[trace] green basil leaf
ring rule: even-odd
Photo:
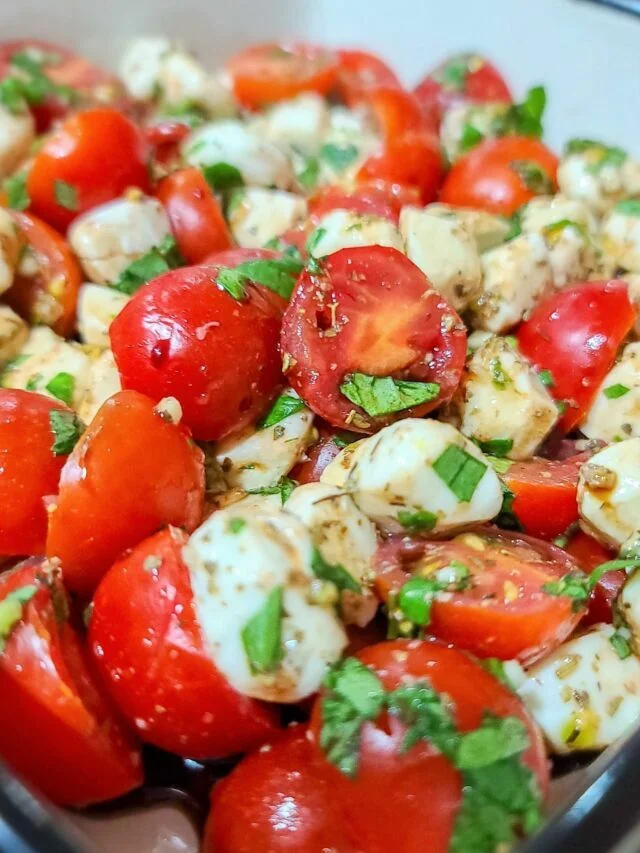
[[[616,399],[628,394],[631,389],[623,384],[618,383],[607,387],[603,389],[604,396],[608,399]]]
[[[340,386],[341,393],[354,404],[362,408],[371,418],[400,411],[419,405],[437,398],[440,392],[440,386],[436,383],[397,380],[391,377],[378,377],[360,373],[354,373],[346,376],[344,381]]]
[[[543,369],[537,373],[540,382],[546,387],[551,388],[555,386],[555,381],[553,375],[549,369]]]
[[[542,230],[543,236],[554,245],[565,229],[570,228],[578,232],[586,242],[591,242],[589,235],[584,225],[573,220],[567,219],[563,219],[545,226]]]
[[[362,590],[361,586],[355,579],[348,570],[339,564],[330,564],[326,561],[318,548],[314,548],[312,563],[312,569],[314,573],[318,578],[333,583],[339,591],[349,590],[359,594]]]
[[[463,735],[461,739],[457,754],[457,766],[459,770],[476,769],[506,759],[523,752],[527,749],[529,742],[528,735],[524,723],[516,717],[498,717],[486,715],[483,725],[478,728]]]
[[[243,644],[252,674],[263,674],[273,672],[277,669],[284,656],[282,641],[283,595],[284,587],[278,586],[270,592],[263,606],[247,623],[242,630],[241,635]]]
[[[68,406],[72,406],[75,387],[75,377],[71,374],[67,372],[60,372],[49,381],[45,387],[50,394],[63,402]]]
[[[305,191],[309,192],[315,189],[318,182],[320,167],[319,161],[317,157],[310,157],[305,160],[304,166],[301,171],[297,173],[296,177],[298,182]]]
[[[276,495],[280,496],[282,505],[284,505],[293,491],[299,485],[296,481],[283,476],[278,482],[272,486],[261,487],[256,489],[248,490],[247,494],[253,494],[265,496]]]
[[[243,298],[245,292],[244,287],[245,281],[264,286],[286,299],[290,298],[298,278],[304,266],[300,260],[290,255],[281,258],[273,259],[261,259],[244,262],[233,268],[224,268],[219,271],[218,282],[229,291],[234,298],[239,299]]]
[[[503,115],[497,116],[494,120],[492,129],[495,136],[503,136],[511,134],[536,138],[541,138],[543,131],[542,120],[546,106],[546,92],[544,86],[535,86],[528,91],[524,101],[520,104],[510,105]]]
[[[513,439],[502,439],[498,438],[485,441],[479,441],[475,442],[483,452],[497,458],[501,458],[506,457],[513,447]]]
[[[279,423],[288,417],[304,409],[305,405],[304,401],[297,397],[284,393],[277,398],[269,412],[258,423],[258,429],[266,429]]]
[[[227,526],[229,531],[230,532],[235,535],[242,531],[246,527],[246,523],[245,519],[239,517],[235,517],[230,519]]]
[[[245,183],[242,175],[238,168],[226,162],[220,162],[202,167],[202,172],[207,182],[214,192],[227,190],[238,187],[244,186]]]
[[[177,104],[169,104],[165,103],[160,106],[159,112],[160,118],[177,118],[183,123],[192,128],[196,128],[205,123],[208,119],[207,112],[196,102],[191,99],[187,99]]]
[[[178,268],[185,263],[179,252],[175,239],[169,234],[157,248],[153,248],[145,255],[129,264],[121,274],[117,281],[109,285],[113,288],[128,295],[134,295],[143,285],[170,270]]]
[[[511,377],[505,370],[500,359],[496,357],[490,360],[490,366],[492,377],[492,383],[501,390],[511,383]]]
[[[449,444],[443,453],[433,462],[432,467],[435,472],[461,502],[469,502],[472,498],[478,485],[482,479],[487,469],[487,465],[470,454],[459,445]]]
[[[359,152],[358,148],[354,145],[350,143],[340,145],[331,143],[326,143],[321,148],[320,155],[335,172],[342,172],[357,159]]]
[[[407,619],[415,625],[422,627],[426,626],[430,623],[432,603],[437,593],[445,589],[447,585],[430,578],[414,577],[404,583],[397,595],[397,605]]]
[[[417,511],[400,510],[397,515],[397,519],[404,528],[411,532],[429,532],[436,526],[438,519],[437,515],[427,510],[415,510]]]
[[[466,123],[463,128],[459,143],[459,149],[460,153],[466,153],[484,140],[485,136],[476,128],[472,124]]]
[[[313,256],[318,245],[327,233],[325,228],[320,227],[311,232],[311,233],[307,239],[305,246],[305,250],[308,255]],[[311,272],[317,272],[320,270],[311,270]],[[311,269],[310,264],[308,269]]]
[[[78,211],[78,203],[77,190],[73,185],[61,180],[54,180],[54,193],[55,201],[61,206],[70,211]]]
[[[24,82],[15,77],[8,76],[0,82],[0,104],[9,112],[13,115],[24,115],[28,110]]]
[[[26,186],[26,173],[22,172],[6,179],[3,184],[3,189],[7,195],[7,203],[10,208],[16,210],[24,210],[30,206],[30,198]]]
[[[85,426],[75,413],[56,409],[52,409],[49,414],[50,427],[53,435],[52,451],[55,456],[70,454],[84,431]]]
[[[537,195],[547,195],[553,193],[553,183],[548,174],[535,161],[523,160],[512,160],[509,165],[522,181],[527,189]]]
[[[37,591],[36,585],[25,585],[8,594],[0,603],[0,655],[4,650],[8,639],[15,628],[23,617],[24,607],[33,597]]]
[[[616,631],[610,636],[609,640],[615,651],[619,659],[623,660],[631,656],[632,650],[629,640],[618,631]]]
[[[626,215],[636,217],[640,217],[640,199],[625,199],[620,201],[614,206],[614,210]]]
[[[431,77],[442,85],[446,90],[462,92],[465,88],[467,76],[469,72],[469,62],[473,55],[464,53],[456,55],[443,64],[432,73]]]

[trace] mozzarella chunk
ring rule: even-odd
[[[329,108],[325,99],[314,92],[305,92],[292,99],[275,104],[267,113],[257,118],[253,126],[255,131],[266,140],[281,147],[292,147],[304,154],[309,155],[317,152],[330,128]]]
[[[604,215],[609,208],[626,195],[623,164],[603,162],[607,148],[595,144],[594,147],[578,153],[569,154],[561,159],[557,174],[557,179],[560,190],[567,198],[583,201],[598,215]]]
[[[581,468],[578,485],[578,503],[583,526],[596,538],[611,548],[619,548],[639,526],[640,510],[640,438],[631,438],[606,447],[597,453]]]
[[[368,439],[363,438],[348,445],[329,463],[320,475],[320,482],[329,485],[344,489],[351,469],[356,463],[358,454],[362,452]]]
[[[228,220],[232,235],[239,246],[249,248],[259,248],[305,219],[307,212],[307,204],[304,198],[291,192],[255,187],[244,190],[236,190],[229,205]]]
[[[497,102],[488,102],[483,104],[463,103],[456,103],[445,111],[440,128],[440,144],[451,164],[464,153],[461,146],[465,129],[470,126],[486,137],[490,138],[495,136],[495,127],[496,119],[502,117],[508,109],[508,104]]]
[[[216,459],[221,466],[228,484],[233,488],[241,488],[247,491],[273,485],[283,476],[289,472],[300,459],[311,440],[313,413],[305,407],[272,426],[263,429],[251,427],[218,443],[216,447]],[[286,396],[297,397],[293,391],[288,390]]]
[[[182,49],[174,49],[164,56],[160,63],[157,82],[160,89],[163,104],[176,107],[192,104],[203,107],[212,117],[224,117],[233,116],[237,111],[229,80],[222,74],[211,74],[191,55]]]
[[[162,204],[155,198],[134,195],[131,199],[125,197],[94,208],[76,219],[69,228],[68,239],[86,274],[91,281],[101,284],[116,281],[129,264],[146,254],[154,247],[158,247],[171,232],[168,218]]]
[[[629,633],[629,641],[636,655],[640,654],[640,572],[636,569],[625,582],[615,602],[616,614],[619,618]],[[637,544],[637,534],[633,534],[634,544]]]
[[[445,218],[454,218],[462,223],[469,230],[475,241],[478,251],[482,253],[503,243],[510,232],[511,225],[505,218],[483,211],[455,207],[439,203],[427,205],[425,211],[432,215],[436,215]]]
[[[602,749],[618,740],[640,718],[640,660],[633,654],[621,660],[610,640],[615,631],[612,626],[602,624],[595,627],[588,632],[561,645],[539,663],[528,670],[526,682],[517,689],[518,694],[542,730],[553,752],[561,754],[579,750]]]
[[[636,319],[633,331],[636,338],[640,338],[640,273],[630,273],[625,275],[624,279],[627,283],[628,287],[629,296],[634,306],[636,313]]]
[[[619,270],[631,271],[640,274],[640,200],[632,204],[637,204],[637,213],[625,213],[625,202],[616,205],[603,221],[601,227],[600,242],[604,255],[605,269],[613,275],[619,275]]]
[[[375,522],[389,529],[400,530],[399,513],[432,513],[435,517],[433,535],[447,533],[473,523],[489,520],[499,513],[502,502],[502,492],[499,479],[478,448],[451,425],[433,420],[414,419],[408,418],[394,423],[364,441],[351,456],[351,465],[343,488],[351,494],[358,507]],[[461,500],[433,467],[445,452],[450,453],[452,447],[458,448],[481,464],[479,480],[468,500]]]
[[[445,217],[431,214],[428,210],[406,206],[401,211],[399,226],[406,254],[427,276],[434,287],[459,311],[463,311],[471,301],[479,297],[482,287],[482,266],[474,238],[466,225],[455,217]]]
[[[281,189],[287,189],[294,185],[295,177],[290,159],[276,146],[260,140],[243,122],[235,120],[224,120],[205,124],[191,133],[182,144],[182,153],[188,165],[207,166],[223,163],[233,166],[239,171],[245,184],[253,186],[275,187]]]
[[[32,329],[19,355],[21,359],[4,372],[2,382],[4,387],[35,391],[56,398],[46,386],[61,373],[69,373],[73,378],[72,407],[77,410],[82,402],[90,384],[90,359],[79,345],[66,341],[57,335],[49,327],[37,326]]]
[[[585,435],[593,439],[601,439],[607,442],[618,441],[625,438],[640,436],[640,343],[632,343],[625,347],[619,360],[609,372],[602,383],[585,419],[580,428]]]
[[[332,254],[344,248],[376,245],[390,247],[403,251],[403,242],[399,232],[392,222],[384,218],[354,213],[346,210],[336,209],[321,217],[315,230],[310,237],[308,243],[310,254],[315,257],[321,257]]]
[[[103,348],[107,348],[109,344],[109,328],[111,323],[129,301],[130,297],[112,288],[87,282],[81,287],[78,295],[77,314],[77,327],[80,337],[84,343]]]
[[[24,320],[18,315],[8,305],[0,305],[0,363],[8,361],[14,358],[20,351],[28,337],[29,329]]]
[[[78,409],[79,416],[86,424],[90,423],[98,410],[106,400],[121,390],[120,378],[111,349],[106,349],[95,359],[91,360],[88,386],[84,397]]]
[[[366,107],[362,106],[354,108],[349,108],[337,105],[329,107],[329,120],[331,132],[335,134],[341,133],[346,135],[359,136],[370,135],[375,132],[372,121],[372,117]]]
[[[461,419],[460,431],[466,436],[482,443],[498,439],[512,441],[512,446],[506,455],[512,460],[525,459],[532,456],[558,420],[558,410],[554,401],[528,362],[502,338],[493,336],[476,350],[468,365],[463,394],[458,403]]]
[[[162,61],[170,52],[172,48],[171,43],[166,37],[146,36],[134,39],[129,43],[121,59],[119,73],[129,95],[138,100],[147,100],[153,98],[157,89]]]
[[[366,160],[373,154],[378,152],[381,144],[379,136],[375,133],[365,130],[354,131],[345,129],[339,131],[332,128],[325,138],[319,152],[319,184],[337,184],[348,188],[352,187],[357,174]]]
[[[8,211],[0,207],[0,294],[9,289],[13,283],[14,275],[18,263],[20,252],[20,240],[16,228]]]
[[[14,114],[4,107],[0,105],[0,179],[5,178],[13,172],[29,154],[30,148],[36,136],[35,123],[32,114],[27,110]]]
[[[361,587],[360,594],[354,590],[342,590],[342,614],[346,622],[364,626],[373,618],[377,609],[377,600],[370,587],[373,579],[373,561],[377,547],[377,535],[375,526],[360,510],[349,495],[340,489],[323,483],[309,483],[295,489],[286,504],[286,510],[300,519],[310,532],[314,543],[328,564],[343,566]]]
[[[190,573],[196,609],[206,643],[217,667],[236,690],[245,695],[273,702],[297,702],[317,691],[329,666],[339,658],[347,642],[345,631],[336,614],[333,600],[326,596],[327,585],[315,577],[312,566],[314,548],[311,536],[299,519],[281,510],[269,516],[244,510],[237,504],[214,514],[196,530],[183,550],[184,559]],[[263,609],[271,595],[279,589],[282,595],[281,642],[282,659],[267,673],[252,672],[243,640],[243,630]]]
[[[552,287],[553,277],[544,240],[538,234],[523,234],[516,238],[483,254],[481,258],[484,276],[483,291],[473,307],[474,312],[473,326],[497,333],[506,332],[518,323]]]

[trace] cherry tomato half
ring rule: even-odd
[[[165,525],[172,524],[191,531],[200,523],[203,514],[204,488],[203,454],[191,440],[189,432],[181,426],[176,426],[157,408],[151,399],[134,391],[122,391],[108,399],[99,410],[67,460],[61,474],[59,494],[50,515],[46,550],[47,556],[60,558],[64,567],[66,585],[72,590],[88,597],[95,589],[102,576],[122,552]]]
[[[157,278],[138,291],[110,326],[111,344],[124,387],[142,390],[157,399],[168,396],[175,396],[182,405],[184,420],[198,439],[216,440],[251,423],[264,411],[282,381],[278,340],[284,300],[266,289],[248,285],[243,298],[238,300],[217,284],[218,267],[198,266],[173,271]]]
[[[555,399],[567,405],[559,424],[567,432],[583,419],[598,389],[614,362],[619,348],[635,322],[635,309],[630,301],[626,282],[614,280],[583,283],[563,289],[539,303],[517,332],[518,343],[521,351],[537,368],[550,370],[554,384],[549,388]]]
[[[400,252],[392,248],[369,246],[342,250],[321,260],[318,273],[306,269],[300,276],[283,321],[281,345],[289,381],[314,412],[336,427],[370,432],[401,417],[421,416],[450,399],[460,380],[465,358],[466,331],[456,313],[441,295],[431,288],[424,274]],[[352,373],[440,384],[439,395],[429,402],[391,414],[372,417],[341,393],[340,387]]]
[[[68,621],[66,595],[58,576],[47,561],[32,559],[0,576],[0,600],[6,604],[7,596],[18,591],[24,596],[34,593],[22,607],[22,613],[10,632],[0,656],[0,758],[57,805],[82,806],[117,797],[141,785],[143,780],[140,752],[136,742],[115,717],[94,683],[79,639]]]
[[[440,194],[440,201],[450,205],[484,210],[493,213],[509,216],[536,195],[553,194],[556,190],[557,157],[538,140],[530,137],[509,136],[496,139],[488,139],[474,147],[470,152],[456,161],[444,182]]]
[[[24,263],[16,274],[12,287],[3,295],[8,304],[31,324],[43,324],[51,326],[56,333],[64,337],[72,336],[74,330],[78,292],[84,277],[81,269],[67,241],[56,231],[44,222],[29,213],[13,211],[12,215],[34,264],[35,273],[26,275]]]
[[[47,140],[34,159],[26,181],[32,212],[62,232],[79,214],[119,196],[129,187],[137,187],[146,191],[149,186],[148,170],[149,148],[141,130],[118,110],[109,108],[95,108],[76,113],[67,119]]]
[[[142,542],[112,567],[103,579],[95,595],[89,633],[89,643],[98,669],[113,699],[143,740],[179,755],[202,759],[228,756],[257,746],[276,731],[277,710],[237,693],[216,668],[205,646],[194,608],[188,570],[180,555],[188,537],[177,529],[167,529]]]
[[[346,445],[360,438],[358,434],[338,431],[325,424],[318,424],[319,439],[305,451],[305,456],[301,462],[295,466],[290,475],[292,479],[301,484],[319,482],[321,474],[328,465],[341,451]]]
[[[232,79],[235,97],[245,107],[253,110],[277,101],[290,99],[303,92],[312,91],[324,95],[333,87],[339,69],[338,56],[326,49],[306,44],[280,45],[273,43],[250,46],[233,57],[226,65]]]
[[[395,73],[380,57],[367,52],[356,50],[339,50],[338,55],[340,64],[337,77],[336,86],[338,93],[348,106],[355,106],[366,97],[370,90],[382,87],[389,88],[401,88],[401,84]]]
[[[544,592],[541,587],[580,567],[564,551],[540,540],[495,529],[480,529],[459,535],[450,541],[427,541],[405,537],[390,541],[381,547],[377,559],[377,589],[385,600],[412,576],[426,576],[456,561],[470,569],[469,587],[434,600],[427,630],[436,636],[482,657],[497,657],[503,660],[517,659],[528,666],[561,643],[574,629],[582,614],[574,612],[571,600]]]
[[[160,182],[156,191],[157,196],[164,206],[170,221],[171,227],[181,253],[188,263],[194,264],[202,262],[208,255],[231,247],[232,240],[219,203],[200,170],[193,168],[189,168],[174,172]]]
[[[0,389],[0,503],[3,507],[0,519],[0,555],[40,554],[44,552],[47,528],[47,515],[44,502],[45,496],[57,492],[60,472],[67,457],[53,453],[54,438],[50,418],[51,411],[69,411],[60,403],[45,396],[28,391]]]
[[[589,601],[588,608],[583,620],[583,626],[601,623],[613,623],[613,605],[626,579],[624,570],[605,573],[592,591]],[[577,531],[570,539],[565,549],[580,565],[588,575],[599,565],[615,558],[615,553],[607,549],[599,542],[582,531]]]

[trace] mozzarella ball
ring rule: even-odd
[[[612,209],[602,223],[600,238],[600,243],[604,256],[605,269],[613,275],[619,275],[618,270],[631,271],[640,274],[640,200],[630,202],[621,202]]]
[[[399,232],[392,222],[382,217],[354,213],[346,210],[336,209],[321,217],[307,244],[313,257],[321,257],[332,254],[344,248],[376,245],[391,247],[403,252],[403,242]]]
[[[267,141],[284,148],[291,147],[306,155],[311,155],[317,152],[330,128],[329,108],[326,100],[315,92],[304,92],[294,98],[277,103],[266,113],[255,119],[252,125],[253,130]]]
[[[0,179],[7,177],[28,157],[31,146],[36,136],[35,121],[30,111],[25,108],[24,112],[14,113],[0,105]]]
[[[242,190],[236,190],[228,207],[228,221],[234,239],[239,246],[247,248],[259,248],[305,219],[307,212],[307,204],[304,198],[291,192],[255,187]]]
[[[454,104],[445,111],[439,131],[441,146],[451,164],[465,152],[462,145],[464,134],[467,127],[472,127],[486,137],[490,138],[495,136],[496,119],[501,118],[508,109],[508,104],[497,102],[490,102],[479,104],[461,102]]]
[[[84,343],[103,348],[109,347],[109,327],[115,318],[129,301],[130,297],[112,288],[87,282],[80,288],[78,296],[77,311],[77,327],[80,337]]]
[[[348,445],[326,466],[320,476],[320,482],[340,488],[344,489],[346,483],[351,469],[356,462],[358,454],[362,452],[367,439],[363,438]]]
[[[128,45],[122,57],[119,68],[120,76],[129,95],[138,100],[150,100],[156,95],[162,61],[170,52],[172,48],[170,40],[164,37],[144,36],[132,40]]]
[[[29,328],[23,319],[18,315],[7,305],[0,305],[0,363],[6,362],[12,359],[18,354],[28,338]]]
[[[511,227],[507,219],[484,211],[461,208],[439,203],[427,205],[425,211],[432,215],[436,215],[442,218],[454,219],[460,222],[468,229],[475,241],[477,250],[482,253],[503,243],[508,235]]]
[[[573,751],[603,749],[618,740],[640,718],[640,660],[634,655],[621,659],[610,641],[615,629],[608,625],[598,625],[584,634],[569,640],[527,671],[527,681],[517,689],[518,694],[542,730],[552,751],[558,754],[565,754]]]
[[[19,259],[21,245],[17,230],[8,211],[0,207],[0,294],[9,289],[13,283],[14,275]]]
[[[78,408],[78,413],[80,417],[86,424],[90,423],[100,407],[112,396],[121,390],[121,383],[120,378],[111,349],[106,349],[96,358],[91,360],[88,384],[84,397]]]
[[[198,619],[208,648],[217,667],[235,689],[245,695],[268,701],[291,703],[302,700],[318,691],[329,666],[341,657],[348,639],[334,607],[335,598],[327,595],[326,585],[315,576],[312,567],[314,549],[311,537],[302,523],[292,515],[281,511],[268,516],[252,512],[235,505],[215,513],[193,533],[183,551],[184,560],[189,569]],[[263,672],[250,665],[251,644],[247,639],[247,628],[267,607],[271,612],[270,629],[275,636],[276,651],[262,664]],[[281,595],[281,610],[273,605]],[[281,631],[281,643],[277,643],[277,633]]]
[[[182,49],[173,49],[161,59],[157,82],[163,104],[175,107],[194,104],[203,108],[212,117],[224,117],[233,116],[237,111],[229,79],[223,74],[211,74],[191,55]]]
[[[582,201],[587,204],[594,213],[600,216],[605,214],[609,208],[625,195],[625,181],[623,177],[622,163],[613,161],[607,157],[607,147],[597,144],[584,151],[567,155],[561,159],[557,174],[557,180],[561,193],[571,199]]]
[[[607,442],[618,441],[627,438],[640,436],[640,343],[627,344],[622,353],[620,359],[608,373],[601,385],[580,428],[583,433],[590,438],[603,440]]]

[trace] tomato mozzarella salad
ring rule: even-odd
[[[235,770],[214,786],[203,849],[214,852],[498,853],[535,831],[543,817],[553,755],[604,749],[640,718],[640,162],[608,142],[572,138],[559,158],[542,141],[546,91],[536,85],[517,103],[499,71],[482,56],[461,53],[441,63],[410,91],[376,55],[304,44],[251,46],[213,73],[170,39],[141,36],[127,47],[117,76],[58,46],[32,40],[0,44],[0,503],[0,758],[58,805],[80,807],[118,798],[145,784],[144,744],[198,762],[236,757]]]

